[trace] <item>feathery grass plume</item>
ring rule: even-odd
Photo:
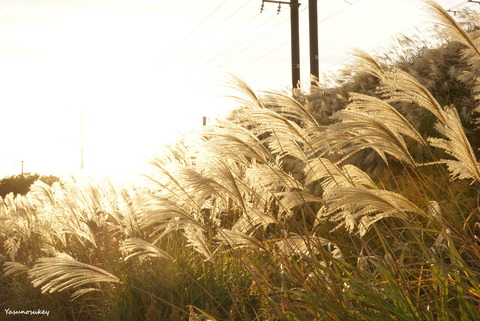
[[[0,201],[2,209],[0,219],[0,242],[5,250],[4,253],[8,255],[11,261],[19,260],[24,263],[28,263],[34,261],[37,256],[42,244],[52,232],[48,230],[48,224],[38,214],[38,207],[30,193],[26,195],[19,195],[15,196],[10,192],[4,199]]]
[[[36,201],[38,215],[56,231],[54,236],[61,240],[62,244],[66,245],[66,234],[73,236],[82,244],[87,247],[85,240],[97,247],[97,239],[100,231],[106,227],[109,216],[115,206],[119,204],[121,191],[121,186],[114,186],[113,182],[106,180],[96,180],[89,178],[83,178],[79,180],[66,180],[59,184],[55,184],[51,187],[41,183],[36,183],[33,187],[29,195]],[[117,209],[116,214],[120,214]]]
[[[206,260],[213,260],[214,252],[210,250],[209,245],[208,247],[207,240],[205,234],[205,229],[198,226],[191,225],[184,228],[184,235],[187,240],[187,244],[191,247],[196,251],[204,256]]]
[[[479,34],[478,29],[480,25],[480,15],[477,13],[471,13],[468,20],[470,23],[470,28],[474,30],[469,32],[463,27],[437,3],[433,1],[426,1],[429,10],[436,19],[436,20],[443,28],[442,33],[448,37],[452,38],[468,48],[462,52],[462,57],[469,65],[471,70],[465,71],[457,78],[473,89],[473,98],[477,100],[480,98],[480,82],[478,79],[478,74],[480,70],[480,49]],[[468,15],[466,12],[462,13]]]
[[[231,98],[237,101],[242,105],[247,107],[251,106],[264,107],[262,102],[253,89],[243,80],[239,76],[232,75],[227,83],[227,85],[237,91],[241,92],[244,96],[232,96]]]
[[[274,193],[278,200],[281,206],[282,212],[290,214],[287,216],[292,216],[294,208],[303,205],[314,203],[318,203],[322,204],[324,199],[320,197],[307,190],[290,190],[292,191]]]
[[[302,160],[306,159],[306,149],[310,146],[309,142],[310,140],[305,131],[299,124],[269,109],[252,106],[252,107],[243,109],[236,113],[236,122],[252,131],[254,135],[264,137],[262,141],[266,143],[273,153],[279,155],[283,155],[288,154]]]
[[[220,229],[216,236],[216,239],[226,245],[232,249],[242,248],[245,247],[257,249],[263,249],[261,242],[254,237],[246,234],[240,231],[236,231],[228,229]]]
[[[377,90],[379,94],[386,98],[386,102],[397,102],[414,103],[424,108],[432,113],[437,119],[443,123],[447,122],[443,117],[442,113],[443,109],[430,92],[430,91],[417,80],[406,72],[394,67],[393,69],[384,73],[384,77],[381,82],[381,84]]]
[[[18,252],[21,241],[16,239],[16,237],[10,237],[5,240],[3,245],[4,245],[5,252],[7,253],[9,257],[12,262],[15,262],[15,259],[16,255]]]
[[[281,162],[277,162],[277,164],[253,164],[245,170],[245,179],[249,184],[250,186],[254,186],[256,190],[263,192],[265,194],[278,192],[287,189],[296,189],[303,190],[305,189],[304,185],[291,174],[282,169]]]
[[[449,107],[444,111],[442,111],[443,117],[446,121],[446,123],[438,122],[435,127],[439,133],[443,135],[446,139],[442,138],[429,138],[428,140],[432,146],[444,149],[446,153],[455,158],[455,160],[442,159],[441,162],[445,163],[451,173],[452,179],[473,179],[480,183],[480,165],[477,160],[474,152],[470,144],[465,135],[464,129],[459,118],[457,110],[453,107]]]
[[[216,193],[215,186],[216,186],[216,182],[205,174],[199,172],[193,168],[180,162],[167,163],[163,163],[159,160],[155,160],[152,164],[156,171],[154,175],[149,176],[151,181],[160,187],[162,193],[180,201],[187,206],[197,210],[201,210],[201,203],[203,202],[212,195]]]
[[[381,219],[389,217],[394,217],[411,222],[413,217],[410,214],[426,216],[424,212],[414,204],[400,194],[384,190],[369,190],[365,188],[343,187],[332,190],[324,196],[326,205],[322,208],[317,217],[317,223],[320,224],[326,219],[338,223],[335,229],[345,226],[349,232],[354,232],[356,229],[360,236],[364,236],[373,223]]]
[[[16,262],[5,262],[3,271],[5,276],[11,275],[15,275],[19,274],[26,273],[30,270],[30,268],[23,264]]]
[[[302,128],[314,126],[319,126],[318,122],[313,116],[305,107],[304,105],[295,99],[290,96],[283,93],[273,92],[266,92],[267,96],[265,98],[265,105],[271,110],[288,119],[292,120],[301,125]]]
[[[292,155],[300,159],[306,158],[304,149],[309,147],[309,139],[303,127],[317,127],[314,118],[300,103],[295,100],[283,97],[281,102],[289,105],[287,106],[278,107],[278,99],[283,95],[279,94],[273,99],[273,105],[271,110],[266,103],[253,103],[247,104],[242,108],[234,112],[231,117],[234,122],[243,127],[248,128],[256,137],[262,137],[262,142],[266,143],[273,154],[282,155],[287,154]],[[250,95],[248,88],[244,95]],[[307,117],[299,121],[299,117]],[[239,90],[246,90],[239,86]],[[282,114],[282,110],[287,111]]]
[[[445,28],[441,32],[446,35],[451,37],[468,47],[475,51],[480,56],[480,48],[464,29],[460,25],[452,16],[437,3],[435,1],[427,0],[425,1],[429,8],[431,13],[438,23]]]
[[[318,251],[318,247],[322,246],[326,246],[332,243],[330,240],[321,237],[315,236],[292,235],[281,239],[274,242],[281,254],[290,257],[298,255],[301,256],[308,256],[313,254]]]
[[[148,206],[145,207],[140,223],[141,228],[146,229],[152,229],[151,235],[159,235],[156,237],[161,238],[172,231],[180,230],[187,226],[200,224],[201,227],[202,223],[199,217],[198,220],[191,214],[188,206],[182,206],[182,204],[174,199],[166,197],[156,197],[150,200]]]
[[[404,135],[413,139],[425,145],[426,144],[419,132],[410,123],[402,114],[389,104],[381,100],[371,96],[356,93],[352,93],[350,96],[352,103],[347,106],[346,110],[351,111],[356,111],[376,118],[388,124],[392,129],[397,137]]]
[[[82,295],[91,291],[98,291],[98,287],[83,288],[86,285],[93,285],[98,286],[99,282],[116,283],[121,283],[121,280],[112,274],[104,270],[94,266],[77,261],[69,255],[65,253],[59,253],[54,257],[40,258],[28,273],[34,287],[41,286],[42,293],[47,293],[60,292],[66,289],[72,289],[76,290],[72,295],[72,299],[75,299]]]
[[[209,132],[211,136],[206,145],[207,148],[214,150],[217,155],[222,158],[235,160],[244,164],[249,164],[253,160],[265,163],[273,162],[275,159],[270,150],[262,143],[260,139],[249,130],[233,122],[225,120],[219,120],[216,125],[209,128]]]
[[[359,49],[355,49],[352,54],[356,59],[355,63],[353,64],[352,69],[358,72],[365,72],[379,79],[380,80],[384,78],[384,73],[387,69],[385,65],[381,63],[376,59],[364,51]]]
[[[358,187],[362,186],[374,188],[375,184],[367,174],[357,167],[349,164],[342,166],[336,165],[326,158],[312,158],[309,162],[305,170],[306,177],[305,180],[305,184],[310,184],[319,180],[325,193],[340,187]]]
[[[386,153],[396,158],[401,162],[414,167],[416,163],[409,151],[403,136],[406,136],[426,145],[422,137],[418,132],[397,110],[387,103],[377,98],[360,94],[351,94],[352,103],[347,106],[347,108],[336,113],[332,117],[341,121],[330,126],[328,139],[331,148],[344,154],[346,158],[366,148],[371,148],[377,152],[387,164]]]
[[[239,231],[243,233],[251,233],[260,227],[266,228],[269,224],[278,223],[277,219],[269,212],[262,209],[258,209],[248,206],[246,209],[232,227],[231,230],[234,231]]]
[[[211,159],[209,171],[209,175],[215,183],[215,187],[216,193],[220,196],[224,195],[228,195],[228,197],[233,198],[241,208],[246,209],[244,198],[245,193],[249,191],[246,190],[244,185],[240,180],[238,176],[239,171],[236,163],[231,161],[219,158]]]
[[[173,260],[173,258],[166,252],[160,249],[153,244],[147,241],[137,238],[129,238],[125,240],[121,244],[120,250],[128,254],[123,260],[126,261],[136,256],[140,257],[142,259],[149,257],[165,258],[166,259]]]

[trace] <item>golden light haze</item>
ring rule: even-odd
[[[254,88],[262,90],[287,90],[290,83],[289,8],[285,5],[277,16],[275,4],[265,3],[264,13],[260,14],[261,0],[232,1],[212,0],[205,1],[117,0],[75,1],[69,0],[28,1],[4,0],[0,5],[0,86],[2,151],[0,155],[0,176],[19,173],[22,160],[25,171],[57,174],[78,172],[80,161],[80,113],[84,112],[84,146],[85,172],[126,176],[141,171],[147,159],[179,134],[201,126],[203,115],[212,118],[233,108],[236,104],[224,96],[232,93],[224,88],[229,73],[238,74]],[[347,51],[357,47],[367,50],[389,42],[396,33],[403,32],[427,19],[420,1],[328,0],[319,2],[320,72],[338,69],[349,56]],[[308,0],[301,4],[301,47],[302,81],[308,81]],[[460,2],[459,1],[439,1],[446,9]]]

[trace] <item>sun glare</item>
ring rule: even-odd
[[[2,97],[2,156],[0,160],[0,176],[20,173],[21,170],[49,174],[77,173],[81,169],[82,147],[84,171],[116,175],[128,175],[142,169],[148,159],[182,133],[201,126],[203,115],[211,119],[234,108],[236,103],[223,97],[228,94],[224,87],[230,73],[241,75],[253,88],[269,90],[289,90],[290,63],[288,8],[284,6],[277,16],[273,5],[259,15],[260,4],[253,1],[229,3],[188,1],[99,1],[82,3],[52,0],[44,2],[26,2],[7,1],[0,4],[0,62]],[[325,3],[320,15],[321,70],[336,66],[348,56],[347,49],[379,39],[383,30],[390,39],[395,23],[382,30],[364,21],[352,30],[351,23],[371,12],[372,5],[366,1]],[[308,52],[308,17],[305,5],[300,8],[302,51]],[[413,1],[394,8],[413,11]],[[308,68],[302,68],[302,80],[308,85]],[[302,53],[302,63],[308,64],[308,57]],[[381,12],[389,12],[382,4]],[[83,112],[83,127],[79,121]],[[374,30],[374,37],[367,37]]]

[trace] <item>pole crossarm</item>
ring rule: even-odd
[[[299,87],[300,83],[300,43],[299,38],[300,34],[299,29],[299,7],[300,5],[299,0],[284,1],[270,0],[262,0],[262,4],[260,12],[262,12],[265,2],[271,3],[275,3],[279,5],[279,9],[277,11],[278,14],[280,9],[281,4],[288,4],[290,7],[291,38],[291,56],[292,66],[291,64],[292,72],[292,89],[295,96],[295,90]]]
[[[292,4],[289,0],[288,2],[286,1],[282,1],[266,0],[262,0],[262,2],[266,2],[280,4],[287,4],[291,5]]]

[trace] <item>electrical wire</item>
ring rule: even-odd
[[[382,45],[384,44],[391,43],[391,39],[395,40],[395,38],[391,36],[369,47],[366,51],[371,51],[376,52],[380,48],[386,48]],[[406,34],[410,32],[410,31],[417,30],[418,33],[421,33],[420,27],[425,25],[429,23],[425,21],[418,24],[408,28],[402,31],[397,33],[398,34]],[[325,68],[329,70],[339,65],[346,63],[347,61],[351,61],[355,59],[354,57],[349,57],[328,66],[329,67]]]
[[[224,0],[221,4],[216,7],[201,23],[192,29],[190,33],[189,33],[180,41],[165,54],[157,61],[154,64],[160,63],[162,61],[189,38],[192,35],[212,16],[217,11],[228,1]]]
[[[446,11],[448,11],[453,10],[459,7],[464,5],[465,4],[469,2],[470,1],[466,0],[458,4],[453,6]]]
[[[250,2],[253,0],[247,0],[239,7],[232,13],[219,23],[211,29],[205,34],[201,37],[196,40],[195,42],[171,59],[170,59],[166,65],[168,65],[177,59],[185,53],[190,50],[197,44],[201,41],[203,40],[222,25],[229,19],[239,12],[242,9]]]
[[[286,18],[280,22],[275,25],[271,28],[262,34],[258,35],[261,37],[256,37],[259,39],[256,39],[254,43],[253,43],[249,45],[251,46],[257,43],[265,38],[275,30],[277,30],[277,28],[276,27],[280,25],[289,20],[289,18]],[[231,61],[247,50],[251,48],[250,47],[246,47],[248,48],[245,48],[239,52],[238,52],[227,60],[222,62],[221,64],[224,64]],[[286,42],[280,45],[277,49],[289,42],[291,40],[287,40]],[[303,12],[308,9],[308,7],[304,7],[299,13]]]
[[[288,40],[268,52],[257,58],[245,65],[235,71],[236,72],[237,72],[260,60],[275,51],[289,43],[290,40]],[[329,16],[319,21],[319,24],[323,23],[327,21],[341,13],[347,9],[361,1],[362,0],[357,0],[357,1],[335,12]],[[302,33],[303,34],[304,34],[309,31],[307,30]],[[304,10],[308,9],[307,8],[306,6],[303,10]]]
[[[243,42],[244,43],[240,42],[224,51],[219,53],[215,56],[209,59],[209,60],[198,67],[191,73],[193,73],[201,69],[212,62],[232,51],[241,46],[248,44],[250,45],[246,47],[240,51],[235,53],[235,55],[231,57],[227,60],[222,62],[223,64],[232,60],[237,57],[242,53],[249,49],[255,44],[262,40],[275,30],[277,30],[277,27],[281,25],[289,19],[287,18],[282,20],[266,30]],[[252,44],[251,41],[255,41]],[[270,21],[272,19],[272,18],[268,20]],[[246,35],[247,37],[250,33]]]
[[[201,55],[197,56],[194,60],[190,62],[190,64],[194,64],[215,48],[222,44],[228,39],[232,37],[235,34],[242,30],[260,16],[261,15],[255,15],[250,19],[246,22],[240,26],[221,40],[217,42],[214,46],[210,47],[208,51],[204,51]],[[273,19],[270,19],[265,21],[260,25],[256,28],[260,28],[272,20]],[[242,41],[245,37],[249,35],[250,34],[248,34],[243,37],[238,40],[237,39],[237,44]],[[227,51],[231,51],[231,48],[228,48]]]

